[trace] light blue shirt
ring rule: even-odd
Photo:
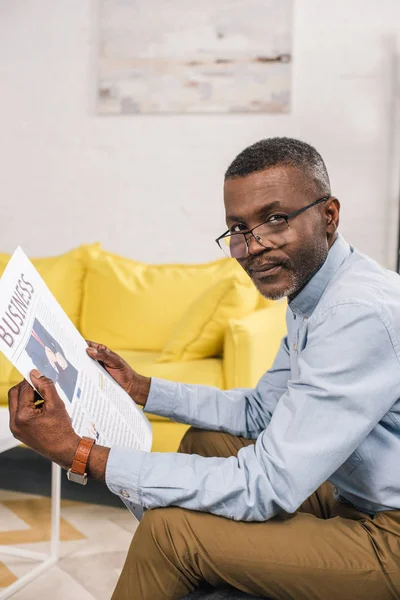
[[[293,513],[326,479],[334,484],[335,493],[368,513],[400,508],[400,277],[355,250],[339,235],[322,267],[289,305],[287,311],[287,331],[272,367],[261,379],[255,389],[239,389],[224,391],[211,387],[180,384],[153,379],[145,411],[205,429],[228,432],[256,440],[255,444],[241,449],[235,458],[210,458],[174,453],[147,453],[119,447],[111,448],[105,478],[111,491],[148,508],[173,505],[212,513],[236,520],[265,521],[282,511]]]

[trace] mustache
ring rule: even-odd
[[[263,267],[270,267],[280,266],[287,269],[290,268],[290,261],[286,259],[273,259],[275,260],[270,259],[266,260],[266,259],[262,260],[258,259],[259,260],[253,260],[247,263],[246,268],[247,271],[251,271],[255,269],[259,269]]]

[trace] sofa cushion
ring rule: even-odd
[[[208,385],[224,388],[222,361],[221,359],[215,358],[196,360],[183,362],[157,363],[157,359],[159,356],[159,352],[116,350],[117,353],[127,361],[129,365],[143,375],[150,377],[155,377],[183,383]],[[162,421],[167,419],[154,415],[148,415],[149,420]]]
[[[77,328],[80,322],[81,305],[85,272],[86,253],[89,248],[96,247],[96,245],[91,246],[81,246],[58,256],[41,258],[36,258],[30,259],[33,264],[59,303]],[[7,264],[11,257],[9,254],[0,253],[0,277],[2,274]]]
[[[163,348],[173,327],[193,302],[211,285],[230,274],[242,272],[241,267],[232,259],[224,259],[202,264],[172,264],[154,265],[142,263],[112,254],[101,249],[90,251],[87,275],[85,281],[81,326],[84,337],[107,345],[114,349],[135,349],[157,351]]]
[[[224,339],[223,361],[225,386],[229,389],[240,387],[254,387],[265,372],[272,367],[282,339],[287,334],[286,318],[287,300],[280,300],[271,303],[267,308],[255,311],[241,319],[234,319],[230,320],[225,332]]]
[[[222,355],[224,335],[229,319],[239,319],[245,316],[255,309],[259,299],[259,295],[251,280],[247,277],[230,275],[207,289],[187,310],[178,323],[172,330],[168,340],[157,362],[187,361]]]
[[[184,424],[172,422],[166,419],[162,421],[151,418],[151,415],[146,415],[152,422],[153,442],[151,452],[176,452],[185,433],[190,426]]]

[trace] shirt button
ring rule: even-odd
[[[293,350],[296,351],[297,351],[297,345],[295,342],[293,345]]]
[[[336,496],[338,493],[339,492],[337,487],[334,487],[333,491]]]
[[[305,323],[308,319],[308,317],[306,316],[304,316],[303,320]]]
[[[120,493],[120,495],[124,497],[125,498],[129,498],[129,493],[125,490],[121,490]]]

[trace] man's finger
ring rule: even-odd
[[[95,352],[97,351],[102,352],[111,353],[111,351],[106,345],[95,342],[88,340],[86,340],[86,341],[88,345],[87,351],[88,350]]]
[[[31,381],[40,395],[48,406],[55,403],[60,399],[58,394],[56,390],[54,382],[50,379],[46,377],[41,375],[38,370],[31,370],[30,375]],[[33,396],[32,394],[32,399],[34,399]],[[32,392],[33,395],[33,389]]]
[[[18,424],[20,418],[24,418],[31,414],[35,410],[34,401],[34,391],[28,381],[25,380],[18,385],[18,399],[16,417],[16,424]]]
[[[110,350],[103,344],[101,344],[87,340],[88,346],[87,351],[91,353],[95,354],[98,352],[105,352],[110,353]]]
[[[90,357],[101,362],[110,367],[117,367],[121,365],[121,358],[107,347],[100,344],[96,344],[96,346],[90,346],[87,348],[87,352]]]
[[[34,397],[34,391],[32,387],[27,380],[23,380],[18,386],[18,413],[25,406],[33,405]]]
[[[16,413],[17,413],[18,403],[18,389],[20,384],[11,388],[8,393],[8,403],[10,415],[10,429],[12,430],[14,426]]]
[[[97,349],[100,345],[99,343],[88,340],[86,340],[86,342],[90,348],[92,348]]]

